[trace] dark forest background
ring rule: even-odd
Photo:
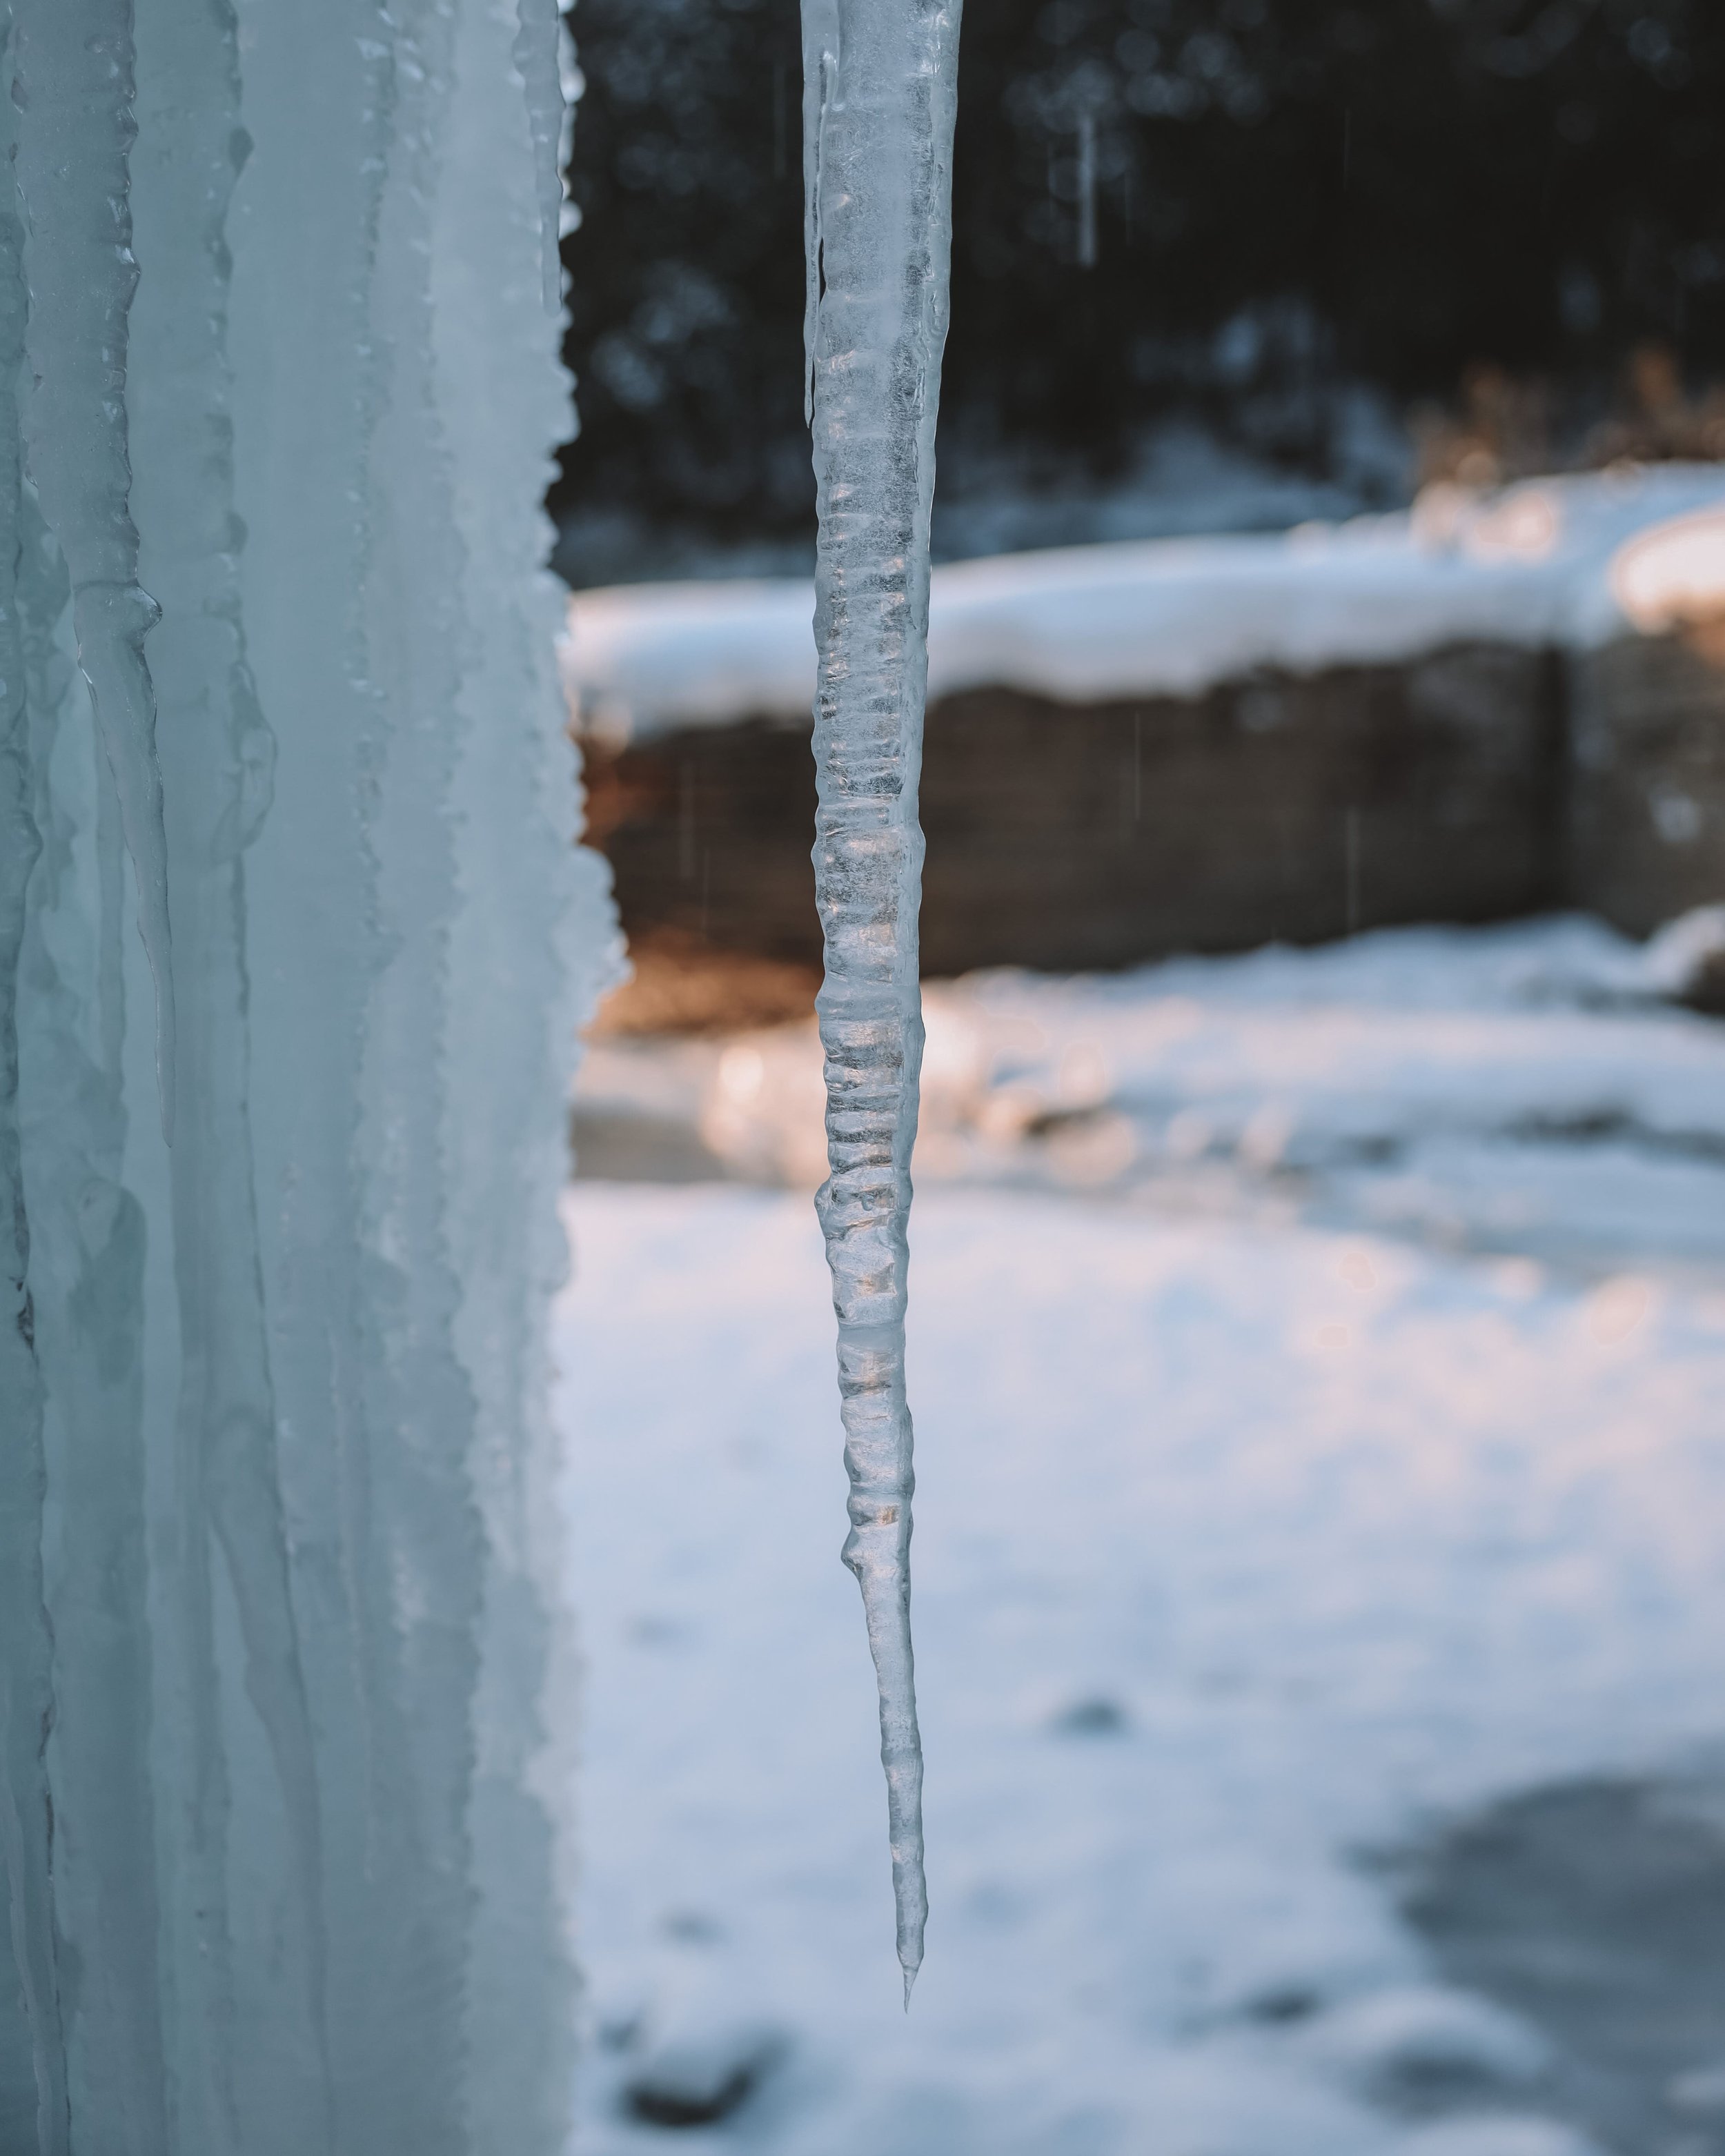
[[[1725,0],[966,0],[956,164],[952,316],[942,405],[942,498],[1002,483],[1034,490],[1124,472],[1148,430],[1180,420],[1267,468],[1324,477],[1350,461],[1355,494],[1391,497],[1428,464],[1484,450],[1508,470],[1600,456],[1603,444],[1692,454],[1725,446],[1725,415],[1704,394],[1725,359]],[[580,0],[572,18],[584,78],[570,178],[583,223],[565,243],[583,428],[552,495],[567,574],[644,573],[691,547],[792,541],[810,527],[813,494],[801,403],[800,69],[796,0]],[[1414,425],[1404,458],[1360,455],[1362,410]]]

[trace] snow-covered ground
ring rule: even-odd
[[[736,1179],[686,1185],[579,1182],[567,1201],[577,1273],[559,1312],[560,1409],[570,1441],[571,1579],[587,1643],[584,1947],[593,2036],[578,2102],[587,2156],[634,2156],[660,2144],[822,2156],[1555,2156],[1584,2145],[1539,2030],[1440,1979],[1378,1860],[1502,1794],[1576,1776],[1665,1774],[1713,1756],[1725,1635],[1725,1026],[1652,1000],[1671,963],[1574,920],[1491,932],[1397,932],[1322,952],[1172,964],[1103,982],[992,975],[936,991],[913,1250],[911,1379],[921,1439],[916,1605],[927,1773],[930,1952],[909,2017],[900,2013],[870,1669],[854,1585],[836,1562],[845,1514],[826,1281],[806,1192],[810,1066],[797,1028],[714,1046],[606,1047],[583,1086],[598,1128],[634,1089]],[[720,2123],[676,2125],[728,2080],[750,2090]]]

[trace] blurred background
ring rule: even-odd
[[[1421,477],[1502,478],[1633,454],[1717,453],[1722,408],[1707,393],[1725,362],[1724,141],[1725,18],[1687,0],[993,0],[965,18],[955,178],[952,327],[943,378],[937,551],[944,558],[1083,538],[1275,525],[1404,502]],[[812,545],[813,491],[801,403],[801,90],[798,13],[791,0],[579,0],[583,95],[570,180],[584,223],[567,245],[583,427],[552,498],[564,572],[578,586],[743,563],[805,569]]]
[[[582,0],[567,269],[582,424],[550,498],[571,611],[563,660],[594,842],[611,860],[633,971],[592,1027],[574,1098],[573,1280],[559,1320],[576,1596],[588,1650],[584,1937],[590,2035],[578,2145],[607,2156],[670,2145],[811,2156],[1725,2156],[1725,14],[1686,0],[970,0],[963,31],[923,797],[927,1055],[912,1232],[911,1397],[919,1417],[916,1604],[933,1917],[913,2011],[899,2014],[870,1670],[849,1577],[829,1296],[809,1197],[824,1169],[809,747],[813,490],[803,418],[800,52],[790,0]]]

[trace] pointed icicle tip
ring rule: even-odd
[[[904,1989],[904,2012],[908,2015],[911,1991],[919,1971],[920,1964],[916,1967],[901,1965],[902,1969]]]

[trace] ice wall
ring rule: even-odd
[[[843,1554],[860,1583],[879,1691],[900,1960],[907,2004],[924,1946],[922,1767],[909,1620],[913,1434],[904,1376],[911,1176],[922,1045],[917,925],[923,848],[916,812],[926,691],[935,428],[948,306],[951,178],[960,0],[803,0],[809,406],[819,517],[815,584],[817,823],[814,860],[826,959],[818,1007],[825,1069],[829,1175],[818,1199],[834,1288],[850,1527]]]
[[[560,23],[547,0],[1,0],[8,182],[0,191],[0,1845],[11,1953],[0,1958],[0,2150],[86,2156],[437,2156],[562,2145],[572,2010],[557,1807],[561,1638],[552,1579],[541,1317],[562,1261],[555,1214],[572,1028],[612,937],[600,865],[570,845],[576,799],[550,658],[557,617],[536,503],[570,413],[557,352]]]

